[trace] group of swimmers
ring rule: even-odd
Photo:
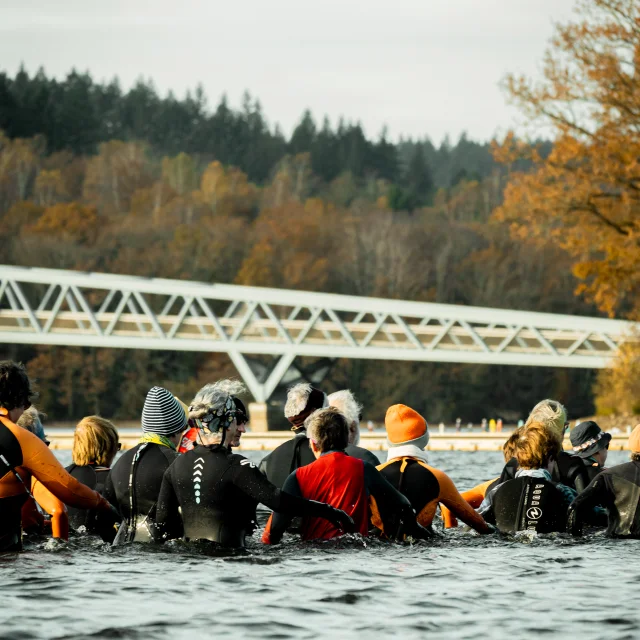
[[[153,387],[147,394],[141,418],[142,438],[113,464],[121,445],[113,423],[96,415],[83,418],[75,429],[72,464],[65,470],[49,449],[33,400],[32,385],[23,365],[0,361],[0,551],[20,551],[24,532],[42,532],[49,523],[53,537],[67,539],[70,528],[97,535],[108,543],[163,542],[173,539],[207,540],[226,548],[241,548],[257,528],[256,509],[260,502],[273,511],[261,536],[264,544],[277,544],[287,530],[297,532],[303,540],[328,539],[350,532],[396,540],[434,537],[433,521],[439,506],[445,528],[457,527],[459,519],[480,534],[528,530],[541,533],[566,531],[580,536],[583,526],[605,527],[611,536],[640,536],[640,425],[630,434],[631,463],[604,468],[611,437],[592,422],[583,422],[570,433],[573,452],[563,452],[562,445],[568,425],[565,408],[555,400],[544,400],[535,406],[525,424],[514,431],[503,446],[505,464],[501,475],[461,494],[446,473],[429,465],[425,451],[429,438],[427,421],[415,410],[399,403],[388,408],[385,418],[389,455],[382,465],[372,452],[358,446],[361,408],[350,391],[344,390],[328,395],[306,383],[290,388],[284,412],[294,436],[266,456],[258,466],[234,452],[250,418],[240,396],[246,391],[240,381],[224,380],[203,386],[188,407],[163,387]]]

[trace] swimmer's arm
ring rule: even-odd
[[[276,512],[293,516],[325,518],[346,530],[353,528],[353,520],[342,511],[334,508],[324,503],[306,499],[279,489],[265,478],[259,470],[253,464],[247,462],[236,464],[232,467],[234,484],[246,494],[256,501],[263,504]]]
[[[47,513],[51,516],[52,537],[68,540],[69,534],[69,522],[68,513],[65,504],[55,496],[41,483],[33,477],[31,491],[36,501],[42,508]]]
[[[163,541],[180,538],[184,535],[184,530],[182,521],[179,510],[179,505],[172,480],[172,467],[169,467],[164,474],[158,499],[156,504],[155,521],[159,538],[159,541]]]
[[[268,544],[277,544],[281,540],[284,533],[293,519],[293,515],[274,511],[267,526],[262,540]],[[286,480],[283,486],[282,492],[295,497],[302,499],[302,493],[297,478],[296,471],[293,471]]]
[[[578,494],[569,507],[568,524],[568,530],[573,535],[581,535],[582,523],[589,520],[589,513],[598,505],[609,506],[612,497],[606,481],[607,474],[601,473],[595,477],[584,491]]]
[[[97,508],[110,511],[110,504],[98,493],[77,480],[67,472],[48,447],[36,436],[25,430],[21,430],[20,439],[24,459],[22,465],[56,497],[67,505],[85,509]]]
[[[463,499],[472,507],[479,510],[480,514],[487,520],[482,508],[487,491],[493,484],[498,482],[500,478],[493,478],[470,489],[460,493]],[[456,528],[458,525],[457,519],[452,515],[450,510],[442,503],[440,506],[445,529],[446,528]]]
[[[586,466],[580,460],[573,475],[573,483],[578,494],[582,493],[587,487],[590,483],[590,481]]]
[[[480,533],[491,533],[492,529],[488,526],[483,517],[472,508],[462,497],[455,486],[452,480],[443,472],[435,468],[429,467],[435,476],[440,486],[440,493],[438,501],[444,504],[455,516]]]

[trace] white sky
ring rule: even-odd
[[[341,115],[347,120],[360,120],[369,136],[376,136],[386,124],[392,140],[400,136],[428,137],[438,143],[447,132],[454,142],[464,130],[474,139],[485,140],[517,124],[520,117],[497,85],[509,70],[536,76],[554,22],[569,19],[575,0],[299,0],[110,0],[102,3],[92,0],[0,0],[0,69],[14,75],[22,62],[31,74],[42,64],[48,74],[63,78],[72,67],[89,71],[97,81],[118,76],[125,90],[139,77],[151,78],[162,95],[171,88],[179,97],[202,81],[212,108],[226,92],[232,106],[239,106],[245,88],[260,100],[269,124],[279,123],[287,136],[308,107],[319,124],[326,113],[334,125]]]

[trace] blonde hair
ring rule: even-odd
[[[514,454],[520,468],[525,469],[538,469],[547,467],[549,461],[561,451],[561,444],[553,432],[542,422],[531,422],[522,427],[515,441],[515,447]]]
[[[87,416],[77,424],[75,432],[72,452],[73,462],[79,466],[94,464],[106,466],[110,463],[117,450],[119,439],[117,429],[110,421],[98,416]]]
[[[566,408],[558,401],[549,399],[545,399],[537,404],[532,410],[524,426],[525,427],[534,422],[541,423],[548,429],[562,442],[564,436],[565,424],[567,421],[567,415]]]

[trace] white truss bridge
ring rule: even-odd
[[[590,368],[606,368],[623,341],[633,339],[633,324],[625,321],[563,315],[264,288],[0,265],[0,341],[5,343],[216,352],[227,352],[258,403],[266,401],[286,374],[296,356],[425,361]],[[244,356],[255,354],[276,356],[276,366],[260,375],[255,374]]]

